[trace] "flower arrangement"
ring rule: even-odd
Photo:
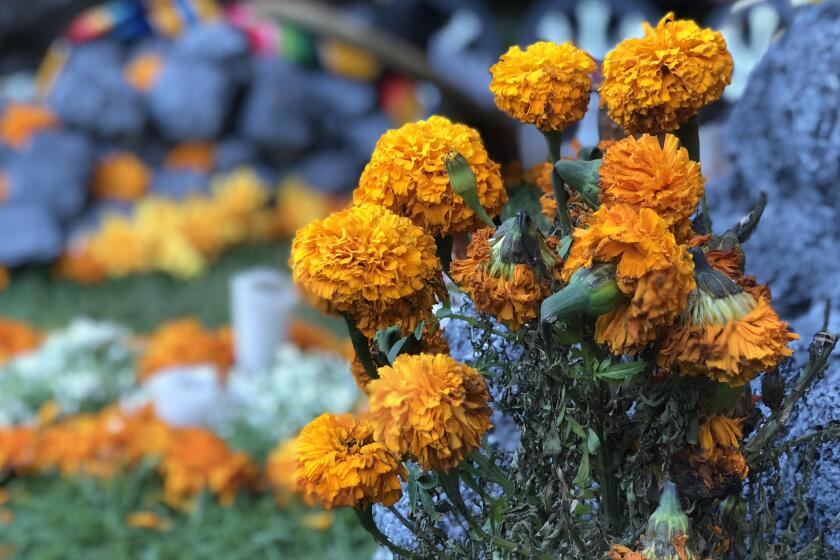
[[[232,334],[229,328],[224,327],[215,331],[207,331],[195,318],[184,318],[164,324],[150,337],[145,350],[140,359],[138,371],[138,382],[146,380],[159,371],[170,367],[208,363],[215,366],[221,379],[225,379],[229,369],[233,363],[233,345]]]
[[[350,416],[322,415],[274,453],[275,481],[329,507],[351,506],[370,535],[399,558],[594,558],[664,560],[726,556],[731,558],[790,557],[827,552],[822,539],[799,541],[803,506],[789,516],[766,497],[782,498],[767,482],[778,476],[780,456],[794,454],[811,470],[809,454],[840,437],[837,423],[786,442],[784,429],[797,403],[825,371],[837,337],[821,331],[809,345],[809,359],[787,395],[779,368],[792,369],[793,343],[799,338],[773,310],[769,288],[743,273],[743,244],[759,224],[764,201],[730,229],[715,231],[706,208],[705,182],[699,160],[697,112],[720,97],[731,76],[732,62],[721,34],[669,14],[640,38],[624,41],[602,63],[601,106],[628,135],[578,149],[577,159],[560,158],[564,130],[582,118],[588,105],[596,61],[571,44],[538,43],[523,49],[514,46],[490,69],[496,105],[515,119],[537,127],[546,138],[549,160],[522,177],[542,200],[528,206],[519,192],[506,194],[476,132],[438,116],[404,126],[381,137],[354,193],[354,206],[304,227],[295,237],[290,264],[300,289],[323,310],[345,317],[355,352],[353,376],[368,395],[368,408]],[[430,352],[426,340],[443,327],[450,344]],[[460,236],[467,256],[452,260],[453,236]],[[761,378],[762,396],[753,396],[751,382]],[[440,291],[441,273],[453,282]]]

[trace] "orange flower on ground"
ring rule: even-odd
[[[694,288],[693,265],[685,246],[679,245],[663,219],[653,210],[625,205],[603,206],[590,217],[587,229],[578,228],[572,233],[575,239],[562,273],[567,280],[579,267],[591,268],[595,263],[615,263],[618,288],[630,299],[627,303],[621,304],[597,320],[595,338],[600,343],[606,343],[614,354],[637,353],[644,346],[658,337],[662,328],[673,324],[685,306],[689,294]]]
[[[491,218],[498,214],[507,200],[499,165],[490,159],[477,131],[465,125],[453,123],[444,117],[434,116],[427,120],[407,124],[398,129],[386,132],[379,140],[369,162],[361,175],[358,188],[354,193],[354,204],[373,204],[386,207],[398,215],[407,217],[434,236],[441,236],[472,231],[481,226],[483,222],[452,189],[445,165],[445,156],[455,150],[465,158],[475,176],[478,199]]]
[[[0,116],[0,142],[4,143],[17,149],[21,149],[27,145],[33,135],[39,131],[53,129],[57,126],[58,122],[55,116],[47,107],[38,105],[14,102],[6,104]]]
[[[157,531],[168,531],[173,527],[173,523],[171,519],[160,516],[150,511],[136,511],[126,516],[125,523],[126,527],[154,530]]]
[[[491,427],[488,389],[483,378],[476,370],[444,354],[399,355],[391,366],[382,367],[378,371],[380,377],[369,384],[370,419],[375,428],[376,440],[382,442],[393,452],[414,457],[423,468],[448,472],[479,447],[482,435]]]
[[[674,20],[674,13],[669,13],[653,28],[644,23],[644,37],[626,39],[607,54],[603,63],[603,80],[599,90],[602,108],[606,107],[610,117],[630,133],[658,133],[675,131],[692,117],[704,106],[718,99],[731,80],[733,63],[724,39],[719,32],[701,28],[692,20]]]
[[[150,184],[152,171],[143,161],[130,152],[116,152],[109,155],[99,162],[94,171],[92,182],[92,190],[94,195],[100,198],[127,201],[137,200],[145,194]]]
[[[274,490],[276,499],[281,505],[286,503],[289,497],[297,492],[297,471],[298,467],[297,452],[297,443],[295,438],[291,438],[281,443],[269,455],[266,466],[266,476],[271,486]]]
[[[211,171],[215,165],[216,153],[216,147],[213,143],[197,142],[186,142],[178,145],[171,149],[165,157],[164,166],[170,169],[174,169],[189,170],[206,173]]]
[[[645,134],[638,138],[628,137],[615,144],[605,155],[600,170],[601,204],[628,204],[652,209],[670,225],[687,218],[694,212],[704,191],[704,180],[700,172],[700,165],[690,159],[687,150],[680,147],[678,138],[667,134],[662,145],[656,136]]]
[[[231,331],[227,327],[214,331],[206,330],[196,319],[186,318],[167,323],[158,329],[152,336],[140,361],[137,380],[144,381],[158,371],[170,367],[208,363],[216,366],[223,380],[233,362],[233,344]]]
[[[307,502],[313,505],[318,504],[328,510],[334,507],[364,507],[377,503],[387,506],[393,505],[402,495],[400,479],[407,480],[408,473],[397,457],[381,443],[375,440],[373,426],[366,418],[357,418],[350,414],[337,415],[323,414],[302,429],[298,437],[296,447],[298,463],[297,476],[298,486]]]
[[[132,86],[138,90],[144,92],[150,91],[156,83],[164,64],[163,60],[160,54],[153,52],[148,52],[139,55],[130,61],[126,66],[123,73],[125,80]]]
[[[521,122],[533,124],[543,131],[560,131],[583,118],[588,106],[591,87],[591,75],[597,67],[591,56],[568,42],[561,44],[542,41],[530,45],[524,51],[514,45],[489,69],[492,77],[490,89],[499,108]]]
[[[149,260],[149,249],[143,242],[133,225],[122,216],[114,215],[104,216],[100,230],[88,239],[81,250],[89,252],[89,262],[84,264],[93,264],[98,263],[106,269],[110,276],[123,276],[144,271]]]
[[[507,220],[495,231],[491,228],[484,228],[475,233],[469,246],[466,259],[452,261],[450,270],[451,278],[473,301],[478,311],[489,313],[511,328],[516,329],[539,316],[541,301],[551,294],[551,281],[559,270],[560,263],[558,255],[547,246],[542,235],[530,221],[526,225],[519,216]],[[535,268],[528,251],[528,247],[534,247],[540,257],[540,269]]]
[[[190,509],[195,498],[207,489],[217,496],[221,504],[227,506],[232,504],[239,489],[253,488],[257,477],[257,468],[245,453],[232,451],[226,443],[210,432],[202,429],[187,428],[177,430],[174,435],[164,458],[159,467],[164,483],[164,501],[171,506],[180,509]]]
[[[434,240],[420,228],[406,218],[398,216],[382,207],[364,204],[335,213],[323,220],[317,220],[298,231],[293,241],[290,262],[293,278],[310,300],[325,311],[351,314],[361,331],[370,337],[379,329],[399,323],[405,330],[413,330],[419,322],[431,316],[431,306],[441,294],[440,266]]]
[[[295,232],[315,220],[324,218],[332,212],[339,210],[349,205],[349,200],[340,200],[315,191],[298,180],[288,180],[278,188],[276,206],[271,216],[270,233],[272,238],[280,238],[293,236]]]
[[[0,291],[5,290],[8,286],[10,282],[10,275],[8,269],[0,265]]]
[[[95,415],[80,414],[65,419],[44,429],[38,436],[36,465],[39,470],[44,471],[55,470],[64,475],[84,474],[101,478],[109,478],[126,465],[118,447],[116,446],[105,415]]]
[[[8,469],[17,473],[27,473],[35,467],[37,458],[37,442],[38,434],[36,429],[30,426],[20,426],[16,427],[0,427],[0,471]]]
[[[6,363],[16,356],[37,349],[44,337],[43,333],[23,322],[7,319],[0,318],[0,365]]]
[[[697,272],[697,289],[692,292],[680,326],[670,333],[659,353],[659,365],[677,371],[682,375],[689,376],[704,375],[714,380],[734,386],[743,385],[762,372],[775,368],[782,360],[792,355],[792,350],[788,345],[799,338],[797,334],[790,332],[787,323],[781,321],[771,306],[769,291],[761,286],[746,291],[720,271],[710,268],[699,248],[692,250]]]
[[[53,271],[58,277],[67,279],[84,284],[93,284],[101,282],[107,278],[107,271],[104,265],[95,259],[89,249],[83,246],[66,252],[59,258],[54,267]]]

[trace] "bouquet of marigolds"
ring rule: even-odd
[[[364,413],[320,416],[300,432],[294,443],[297,490],[314,505],[354,507],[363,526],[398,558],[539,558],[680,560],[712,558],[824,558],[831,555],[820,528],[807,527],[808,508],[803,498],[820,448],[840,438],[840,425],[828,424],[796,438],[786,438],[786,425],[800,399],[824,373],[836,338],[822,331],[810,342],[808,363],[795,372],[791,346],[798,338],[774,311],[769,288],[745,273],[742,246],[758,224],[764,199],[742,221],[715,232],[706,208],[696,117],[702,107],[718,99],[731,78],[732,60],[721,34],[669,15],[607,54],[598,74],[601,109],[624,131],[564,159],[560,155],[563,131],[585,116],[598,64],[588,54],[568,43],[539,42],[524,49],[513,47],[490,69],[496,105],[515,119],[536,126],[547,139],[547,162],[515,178],[490,159],[476,130],[437,116],[387,132],[379,141],[354,194],[354,205],[297,231],[290,260],[295,282],[314,305],[347,321],[356,355],[352,373],[368,398]],[[796,463],[796,484],[783,489],[782,470]]]

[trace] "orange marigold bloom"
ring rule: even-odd
[[[502,179],[499,165],[490,159],[477,131],[465,125],[453,123],[442,116],[433,116],[427,120],[409,123],[398,129],[388,131],[380,138],[372,155],[359,180],[359,186],[354,193],[354,203],[359,204],[372,204],[384,206],[400,216],[406,216],[434,236],[442,236],[476,230],[483,223],[459,196],[453,192],[445,164],[445,156],[455,150],[466,159],[475,177],[479,201],[491,218],[498,214],[507,201],[507,195]]]
[[[98,232],[87,239],[83,246],[82,251],[88,251],[90,256],[90,263],[98,263],[103,266],[109,275],[122,276],[140,272],[146,269],[149,258],[149,249],[131,222],[118,215],[108,215],[103,218],[102,224]]]
[[[5,290],[8,286],[10,282],[10,275],[8,269],[0,265],[0,291]]]
[[[0,117],[0,141],[15,148],[20,149],[27,145],[33,135],[42,130],[52,129],[56,127],[58,122],[54,114],[45,106],[23,103],[7,103]]]
[[[473,301],[477,310],[490,314],[515,330],[538,316],[542,300],[552,293],[550,281],[559,265],[559,257],[549,249],[539,232],[532,236],[533,242],[540,248],[543,270],[536,270],[527,259],[512,255],[503,255],[505,236],[518,235],[523,233],[509,230],[517,228],[515,217],[513,223],[507,221],[497,230],[484,228],[475,233],[468,248],[466,258],[451,262],[450,273],[452,279]]]
[[[298,466],[297,473],[298,487],[309,504],[319,504],[328,510],[334,507],[365,507],[376,503],[391,506],[402,497],[400,478],[407,479],[408,472],[396,456],[381,443],[375,440],[373,427],[367,419],[355,417],[351,414],[334,415],[328,413],[320,416],[302,429],[296,440]]]
[[[682,324],[670,333],[659,353],[659,366],[678,370],[681,375],[691,376],[704,375],[714,380],[734,386],[743,385],[763,371],[771,370],[792,353],[789,343],[799,338],[797,334],[790,332],[787,323],[780,320],[770,303],[769,291],[763,285],[746,291],[721,272],[709,267],[700,250],[695,248],[693,253],[697,270],[697,289],[693,291],[683,315]]]
[[[214,144],[207,142],[186,142],[178,145],[171,149],[166,156],[164,163],[165,167],[172,169],[192,170],[205,173],[211,171],[215,164],[216,152],[216,148]]]
[[[378,369],[379,378],[368,384],[371,422],[373,422],[377,441],[381,441],[393,452],[414,457],[422,467],[446,472],[454,468],[480,445],[481,437],[491,427],[488,389],[482,376],[474,369],[442,354],[399,355],[392,365]]]
[[[164,517],[159,516],[153,512],[149,511],[137,511],[127,515],[124,522],[127,527],[153,530],[160,531],[167,531],[172,528],[173,524],[172,520]]]
[[[0,364],[4,364],[17,355],[29,352],[35,350],[40,344],[44,337],[43,333],[23,322],[7,319],[0,318]]]
[[[494,95],[497,106],[514,118],[524,123],[533,124],[543,131],[560,131],[583,118],[588,106],[591,87],[591,75],[597,67],[592,57],[569,42],[560,44],[544,41],[529,45],[524,51],[518,46],[513,46],[489,69],[492,76],[490,90]]]
[[[95,259],[90,250],[86,247],[82,246],[65,253],[58,259],[53,269],[54,274],[61,278],[69,279],[82,284],[95,284],[104,280],[107,276],[107,271],[104,265]]]
[[[635,353],[657,337],[662,327],[672,324],[684,308],[689,294],[695,285],[691,258],[683,245],[678,245],[666,222],[653,210],[625,205],[604,206],[591,215],[587,229],[577,228],[573,234],[575,240],[563,270],[564,277],[569,278],[579,267],[591,268],[594,263],[615,263],[617,287],[630,299],[596,321],[596,341],[608,344],[613,354]]]
[[[17,426],[15,427],[0,427],[0,470],[11,470],[18,473],[25,473],[33,469],[36,464],[37,456],[37,430],[30,426]]]
[[[421,322],[431,320],[433,316],[433,306],[438,302],[445,300],[447,293],[442,275],[440,272],[429,280],[428,284],[413,294],[399,299],[391,303],[377,302],[361,302],[352,309],[350,314],[356,322],[356,327],[369,338],[375,336],[376,332],[397,324],[405,335],[414,331]]]
[[[138,381],[146,380],[156,372],[167,367],[208,363],[216,366],[223,379],[233,362],[233,345],[232,334],[229,328],[222,328],[216,331],[207,331],[196,319],[186,318],[167,323],[158,329],[152,336],[140,361],[138,372]]]
[[[65,419],[44,429],[38,436],[36,465],[39,470],[56,470],[65,475],[73,475],[81,473],[102,478],[110,478],[126,464],[114,441],[104,415],[95,415],[79,414]]]
[[[352,315],[363,332],[374,332],[382,326],[398,323],[410,329],[430,313],[434,297],[440,291],[435,286],[441,272],[434,239],[408,219],[397,215],[382,207],[364,204],[335,213],[323,220],[317,220],[297,232],[293,242],[290,262],[293,278],[307,296],[324,310]]]
[[[128,201],[137,200],[145,194],[151,181],[151,169],[135,155],[129,152],[115,152],[101,160],[94,171],[92,182],[92,188],[94,195],[100,198]]]
[[[297,443],[295,437],[278,444],[269,455],[266,466],[266,475],[271,486],[274,490],[276,499],[281,505],[285,503],[289,497],[297,492],[297,471],[298,467],[297,450]]]
[[[688,467],[686,474],[692,478],[701,481],[711,495],[718,495],[733,484],[746,478],[750,472],[740,448],[743,437],[743,419],[735,419],[720,415],[715,415],[700,424],[698,431],[698,446],[684,450],[677,456],[678,468],[682,463]]]
[[[164,64],[163,60],[160,54],[153,52],[148,52],[139,55],[131,60],[126,66],[123,73],[125,80],[132,86],[138,90],[144,92],[150,91],[156,83]]]
[[[674,13],[669,13],[661,19],[655,28],[644,23],[644,37],[626,39],[607,54],[603,63],[603,80],[599,90],[602,107],[606,107],[610,117],[630,133],[657,133],[674,131],[691,118],[704,106],[718,99],[731,80],[733,62],[723,37],[719,32],[701,28],[692,20],[674,20]]]
[[[298,318],[294,318],[289,322],[287,337],[289,341],[302,351],[319,350],[333,353],[349,358],[353,355],[351,342],[346,338],[340,338],[326,328]]]
[[[278,189],[275,208],[271,215],[270,232],[272,238],[291,237],[298,230],[315,220],[324,218],[332,212],[345,208],[349,205],[349,200],[331,197],[308,187],[300,181],[292,179],[285,182]]]
[[[687,150],[680,147],[678,138],[667,134],[662,145],[656,136],[645,134],[638,138],[628,137],[618,142],[605,154],[600,170],[601,204],[618,204],[623,203],[652,209],[669,224],[688,218],[695,210],[704,190],[704,180],[700,172],[700,165],[690,159]]]
[[[210,490],[216,495],[223,506],[231,506],[239,489],[253,487],[257,479],[257,468],[245,453],[232,451],[225,442],[207,430],[189,428],[176,430],[165,456],[159,467],[164,483],[164,501],[171,506],[180,509],[191,509],[194,498],[206,490]]]
[[[606,554],[607,560],[644,560],[642,554],[642,553],[634,551],[626,546],[618,544],[612,544],[610,549]]]

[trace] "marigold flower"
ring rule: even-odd
[[[90,262],[102,265],[110,276],[123,276],[140,272],[147,268],[149,260],[149,248],[143,241],[131,222],[119,215],[109,215],[104,217],[99,231],[87,239],[83,249],[89,252]]]
[[[610,117],[632,134],[648,132],[653,134],[675,131],[692,117],[704,106],[718,99],[731,80],[733,63],[724,39],[719,32],[701,28],[692,20],[674,20],[674,13],[669,13],[653,28],[644,23],[644,37],[626,39],[607,54],[603,63],[603,80],[599,90],[602,107],[606,107]]]
[[[379,368],[379,378],[368,384],[371,421],[374,425],[376,440],[382,442],[393,452],[414,457],[423,468],[447,472],[455,467],[478,447],[482,436],[491,427],[488,389],[482,376],[474,369],[442,354],[399,355],[391,366]]]
[[[7,268],[0,265],[0,293],[7,288],[10,282],[10,276],[9,272]]]
[[[332,212],[340,210],[348,206],[349,201],[328,196],[308,187],[298,180],[292,179],[284,182],[278,189],[276,204],[271,216],[270,233],[272,238],[292,237],[298,229],[317,219],[323,219]]]
[[[523,236],[521,232],[511,230],[517,229],[516,218],[511,218],[514,222],[506,221],[497,231],[487,227],[475,233],[468,248],[466,259],[452,261],[450,269],[451,278],[473,301],[478,311],[488,313],[515,330],[538,316],[542,300],[551,294],[551,280],[559,266],[559,257],[546,244],[541,234],[535,230],[529,243],[537,247],[541,261],[541,269],[535,269],[527,255],[502,255],[506,236]]]
[[[218,369],[220,376],[225,377],[233,362],[233,347],[232,334],[229,328],[224,328],[214,331],[205,330],[197,320],[189,318],[169,322],[162,326],[153,334],[143,355],[140,360],[138,371],[138,381],[144,381],[158,371],[169,367],[207,363],[215,365]]]
[[[429,280],[427,284],[415,293],[397,300],[391,303],[363,301],[355,306],[350,313],[354,320],[358,329],[367,337],[373,337],[378,331],[395,325],[399,326],[404,335],[412,332],[424,321],[430,321],[433,317],[433,307],[436,303],[446,299],[447,292],[442,275],[439,271],[436,276]]]
[[[171,506],[180,509],[191,509],[194,498],[205,490],[211,490],[217,497],[222,505],[227,506],[232,504],[239,489],[253,487],[256,481],[257,469],[245,453],[232,451],[227,444],[209,431],[202,429],[185,428],[177,430],[159,467],[164,483],[164,501]]]
[[[65,475],[73,475],[81,473],[102,478],[111,478],[125,463],[115,444],[107,423],[102,420],[104,416],[81,414],[63,419],[45,429],[38,436],[36,443],[37,454],[36,465],[39,470],[56,470]]]
[[[92,182],[92,190],[94,195],[101,198],[125,201],[132,201],[140,198],[147,192],[151,179],[151,170],[143,161],[130,152],[115,152],[100,161],[94,171]]]
[[[107,273],[105,266],[94,258],[89,248],[83,245],[64,253],[58,260],[53,268],[54,274],[60,278],[68,279],[83,284],[96,284],[106,279]]]
[[[16,356],[22,354],[35,350],[40,344],[44,336],[40,331],[23,322],[8,319],[0,318],[0,364],[6,363]]]
[[[54,114],[46,106],[22,103],[7,103],[0,115],[0,141],[12,147],[20,149],[26,146],[34,134],[40,131],[56,128],[58,122]]]
[[[734,386],[743,385],[761,372],[775,368],[783,359],[793,354],[788,345],[791,341],[798,339],[798,335],[790,332],[787,323],[781,321],[770,305],[769,291],[762,286],[747,292],[719,271],[710,268],[704,259],[699,261],[699,249],[692,249],[697,265],[697,288],[692,293],[681,324],[668,335],[659,354],[659,366],[679,371],[680,375],[691,376],[704,375],[714,380]]]
[[[408,219],[394,214],[385,208],[371,205],[363,205],[337,212],[323,220],[317,220],[297,232],[293,242],[290,262],[293,278],[308,297],[325,310],[352,314],[362,332],[373,332],[384,322],[382,315],[396,307],[397,311],[389,320],[413,322],[405,314],[419,315],[416,310],[422,308],[430,310],[434,292],[429,291],[440,271],[434,240]]]
[[[645,134],[638,138],[628,137],[615,144],[605,155],[600,170],[601,204],[616,204],[623,203],[652,209],[670,225],[689,217],[695,210],[704,190],[704,180],[700,172],[700,165],[690,159],[687,150],[679,146],[679,141],[675,136],[666,135],[663,145],[656,137]]]
[[[148,52],[139,55],[131,60],[124,69],[123,74],[126,82],[138,90],[144,92],[150,91],[154,86],[163,68],[164,63],[160,54],[153,52]]]
[[[297,493],[297,471],[298,467],[297,450],[297,443],[295,438],[291,438],[275,446],[269,455],[266,466],[266,475],[271,486],[274,490],[276,499],[280,505],[285,504],[289,496]]]
[[[662,327],[672,324],[684,308],[689,294],[695,285],[691,258],[683,245],[678,245],[666,222],[653,210],[625,205],[605,205],[593,214],[586,229],[578,228],[572,233],[575,239],[563,270],[564,277],[569,278],[574,271],[581,267],[591,268],[594,263],[616,263],[616,283],[630,301],[617,307],[596,321],[596,341],[606,343],[614,354],[636,353],[645,345],[657,338]]]
[[[171,519],[160,516],[150,511],[136,511],[127,515],[124,522],[127,527],[153,530],[158,531],[168,531],[173,527],[173,523]]]
[[[199,172],[206,173],[212,170],[215,164],[216,154],[216,145],[206,142],[186,142],[178,145],[171,149],[167,154],[164,161],[164,167],[171,169],[190,170]]]
[[[518,46],[513,46],[489,69],[492,76],[490,89],[499,108],[521,122],[533,124],[543,131],[560,131],[583,118],[588,106],[591,87],[591,75],[597,67],[591,56],[568,42],[560,44],[542,41],[528,46],[524,51]]]
[[[349,358],[353,356],[352,345],[348,338],[340,338],[325,327],[295,317],[289,322],[287,337],[289,341],[303,352],[314,350],[328,352]]]
[[[337,415],[323,414],[302,429],[297,439],[298,468],[297,473],[298,487],[309,504],[319,504],[328,510],[334,507],[364,507],[377,503],[387,506],[393,505],[402,495],[400,479],[407,479],[408,472],[396,456],[381,443],[375,440],[373,426],[364,418],[356,418],[350,414]]]
[[[36,429],[30,426],[0,427],[0,470],[11,470],[18,473],[24,473],[33,469],[36,463],[37,456],[36,445],[38,435]]]
[[[388,131],[380,138],[372,155],[359,180],[359,186],[354,193],[354,204],[372,204],[384,206],[400,216],[405,216],[434,236],[442,236],[470,231],[480,227],[483,222],[452,189],[445,165],[445,156],[453,151],[460,153],[466,160],[475,176],[478,197],[481,204],[491,218],[498,214],[507,201],[507,194],[501,177],[500,166],[490,159],[477,131],[465,125],[453,123],[442,116],[434,116],[426,120],[407,124],[398,129]]]
[[[735,419],[720,415],[715,415],[700,424],[698,431],[698,445],[683,450],[677,456],[676,468],[684,470],[681,475],[684,479],[700,482],[701,495],[714,496],[723,496],[747,477],[749,470],[741,449],[741,442],[743,438],[742,419]]]

